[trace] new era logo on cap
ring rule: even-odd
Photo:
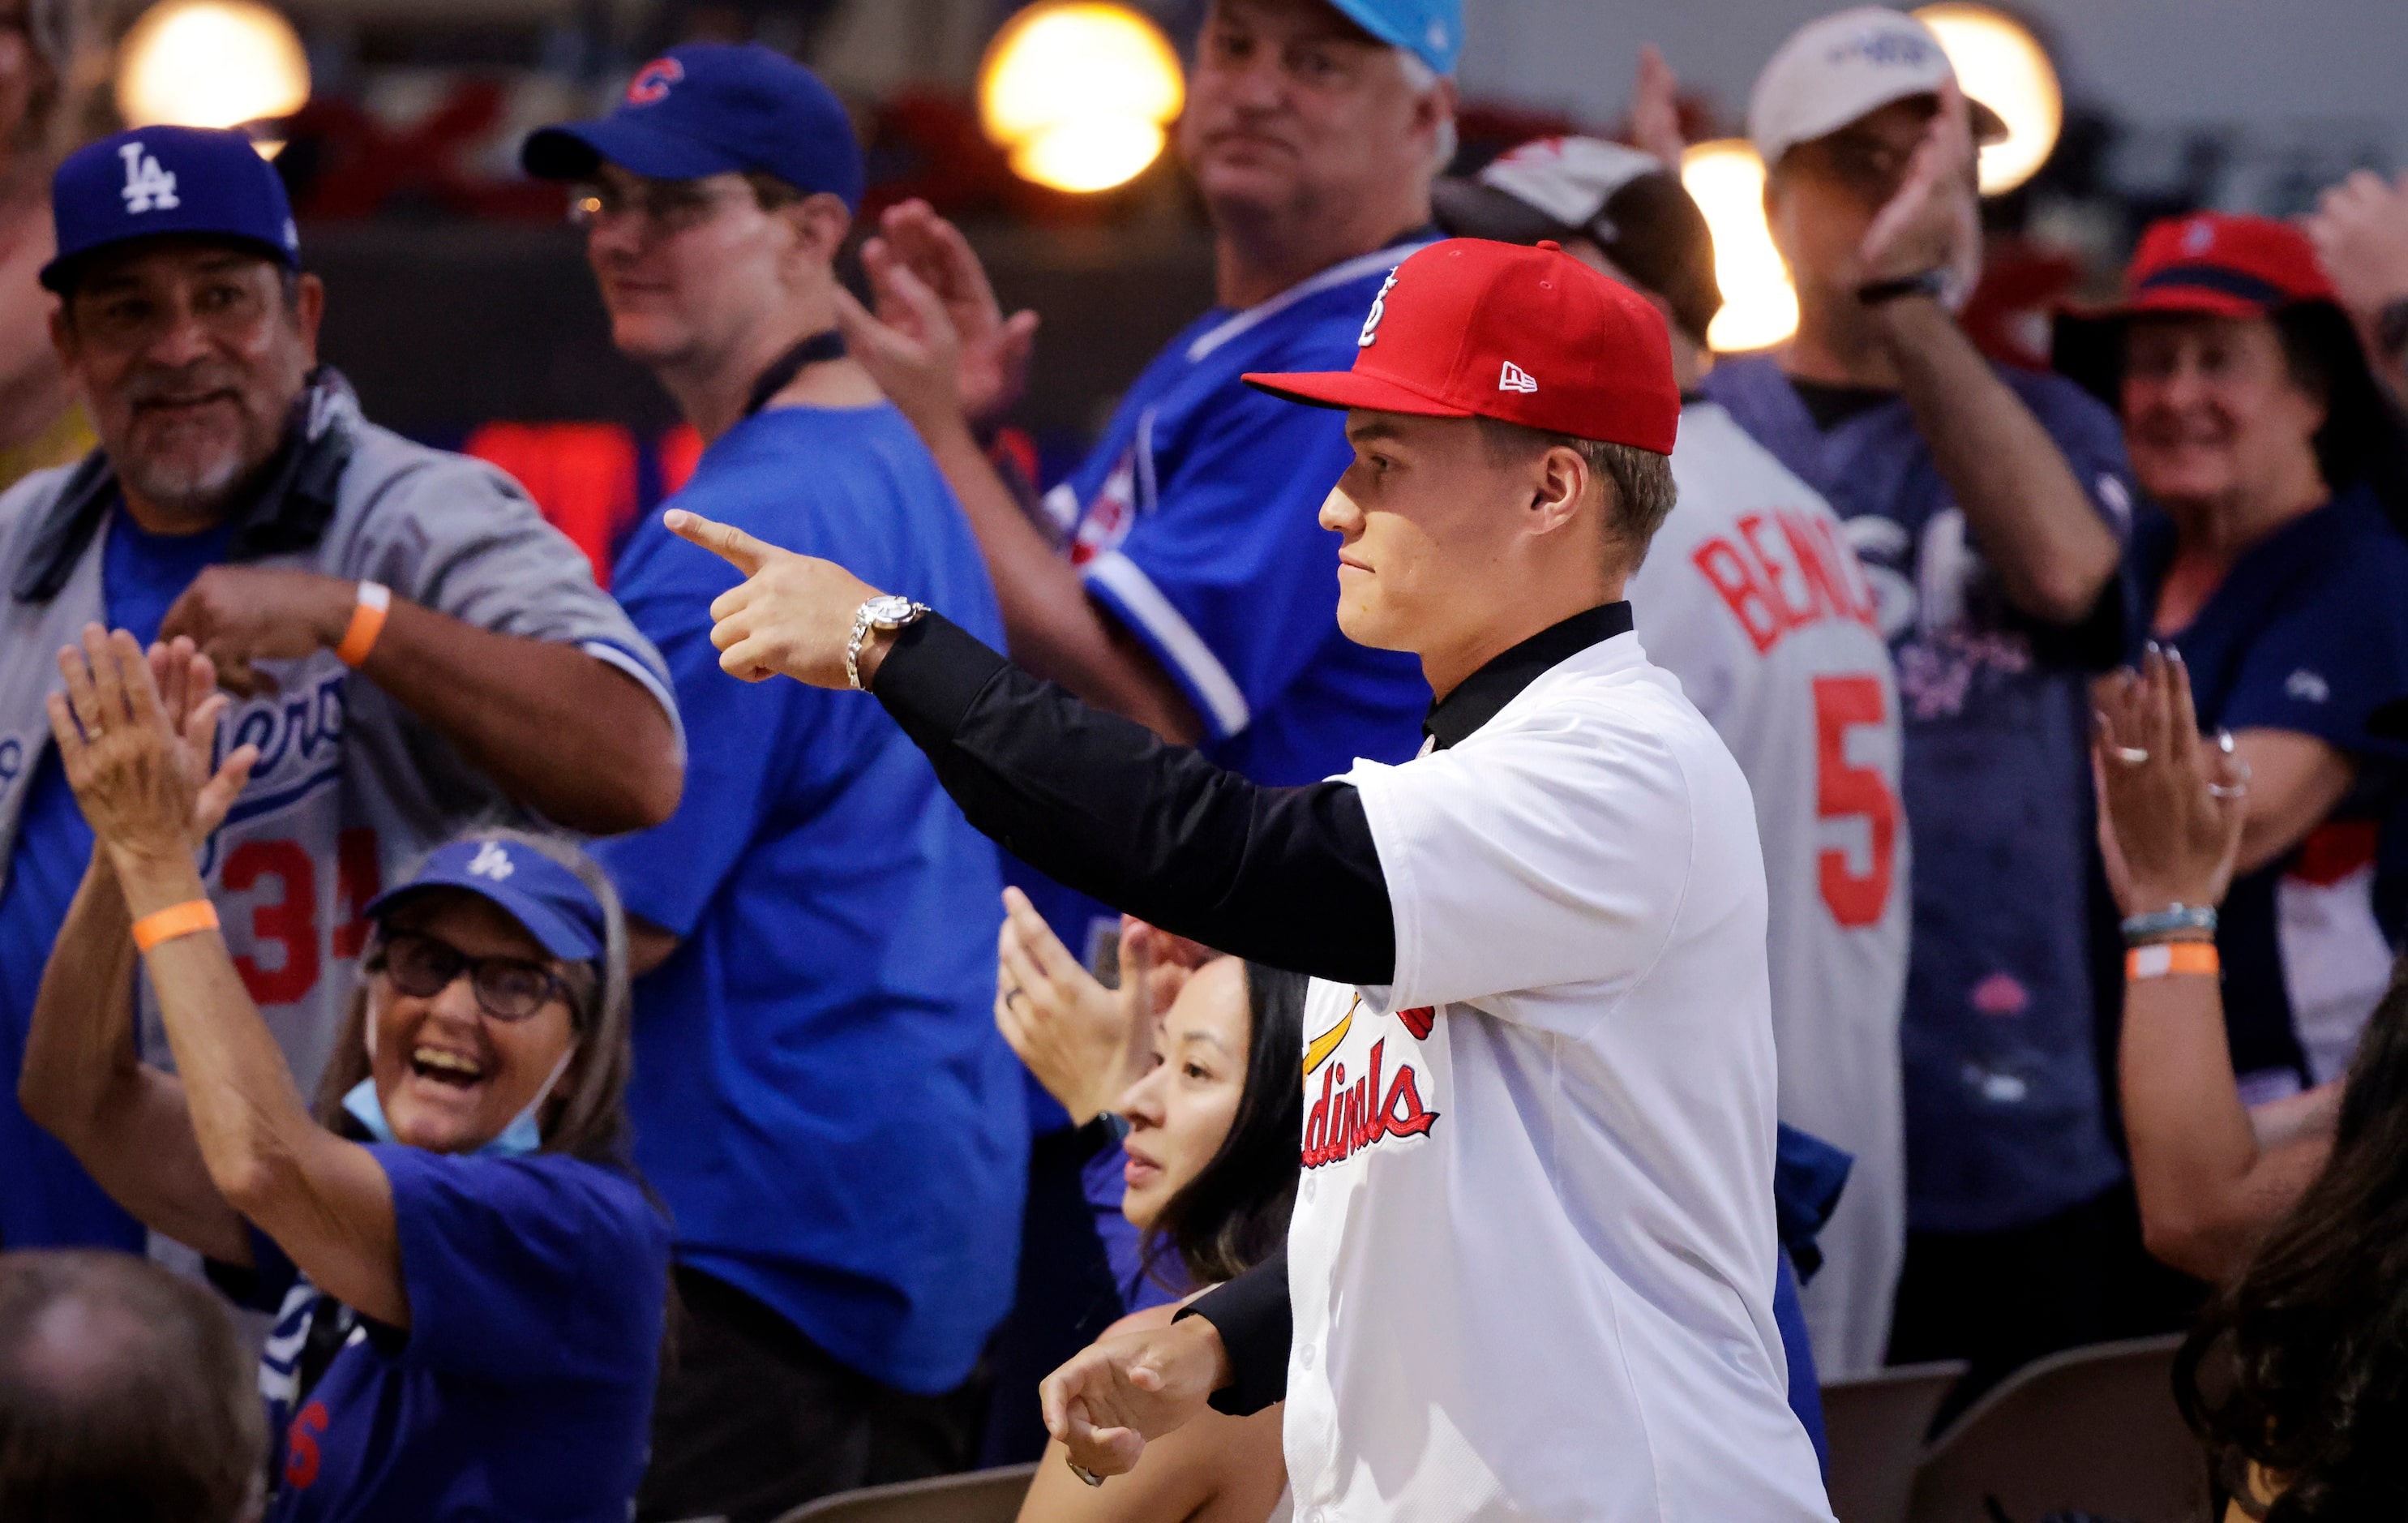
[[[1498,383],[1498,390],[1528,394],[1538,391],[1538,383],[1528,373],[1509,360],[1503,362]]]

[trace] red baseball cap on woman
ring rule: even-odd
[[[2307,236],[2288,222],[2261,216],[2200,212],[2156,222],[2144,231],[2125,275],[2121,300],[2103,308],[2059,312],[2054,325],[2052,365],[2120,413],[2126,333],[2134,318],[2186,316],[2278,322],[2288,342],[2303,346],[2325,374],[2327,420],[2315,438],[2320,466],[2336,492],[2372,470],[2387,496],[2399,495],[2397,463],[2384,459],[2399,446],[2399,429],[2368,367],[2357,336]]]
[[[1664,319],[1648,301],[1544,241],[1531,247],[1459,237],[1430,245],[1402,262],[1381,288],[1364,323],[1353,368],[1343,372],[1246,373],[1243,381],[1273,395],[1311,405],[1439,417],[1485,416],[1550,432],[1670,454],[1681,408]]]

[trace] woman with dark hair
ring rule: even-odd
[[[1141,1232],[1157,1276],[1196,1293],[1235,1276],[1269,1255],[1284,1240],[1299,1171],[1303,976],[1220,956],[1189,976],[1154,1031],[1153,1067],[1122,1096],[1116,1108],[1128,1126],[1123,1213]],[[1141,1523],[1174,1517],[1197,1523],[1261,1523],[1280,1502],[1286,1486],[1278,1406],[1240,1418],[1213,1413],[1151,1444],[1136,1469],[1106,1489],[1082,1486],[1052,1443],[1020,1513],[1030,1523]],[[1168,1323],[1176,1308],[1163,1304],[1124,1317],[1113,1332]]]
[[[51,732],[96,845],[36,1000],[20,1100],[126,1209],[154,1230],[194,1246],[279,1319],[262,1355],[261,1386],[281,1440],[270,1467],[270,1519],[513,1517],[624,1523],[643,1461],[666,1290],[668,1227],[630,1170],[622,1098],[630,1058],[626,924],[606,879],[573,845],[516,832],[480,832],[437,849],[414,876],[365,905],[362,985],[338,1060],[312,1115],[222,941],[194,862],[256,759],[246,745],[211,774],[206,765],[222,705],[208,663],[182,640],[145,656],[129,634],[93,627],[59,657],[66,690],[50,697]],[[133,1040],[136,949],[176,1061],[173,1074],[140,1062]]]
[[[2168,923],[2137,935],[2128,959],[2120,1084],[2136,1189],[2152,1248],[2222,1284],[2176,1361],[2176,1392],[2186,1415],[2213,1449],[2234,1501],[2227,1522],[2303,1523],[2408,1516],[2408,983],[2396,976],[2370,1020],[2336,1102],[2276,1114],[2244,1105],[2223,1033],[2217,955],[2211,927],[2173,925],[2172,912],[2216,904],[2230,881],[2253,783],[2239,761],[2199,737],[2184,664],[2152,652],[2140,672],[2113,681],[2101,696],[2098,760],[2111,873],[2127,912]]]
[[[2378,848],[2408,799],[2408,769],[2368,738],[2367,716],[2408,690],[2408,545],[2398,530],[2408,450],[2305,234],[2275,219],[2200,213],[2154,224],[2140,241],[2117,308],[2058,323],[2057,363],[2120,409],[2133,474],[2151,502],[2137,512],[2131,557],[2151,634],[2182,653],[2204,726],[2231,732],[2234,753],[2252,771],[2233,884],[2216,931],[2233,1057],[2252,1102],[2272,1101],[2341,1077],[2367,1016],[2386,986],[2399,908],[2378,893]]]

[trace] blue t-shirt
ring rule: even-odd
[[[254,1230],[252,1271],[214,1270],[220,1283],[278,1319],[263,1352],[261,1383],[271,1427],[272,1523],[526,1519],[560,1523],[624,1523],[648,1454],[650,1416],[665,1326],[669,1227],[627,1174],[555,1153],[511,1158],[440,1155],[401,1145],[373,1145],[392,1186],[410,1326],[405,1332],[358,1316],[320,1295],[271,1240]],[[338,1346],[307,1391],[296,1391],[315,1325]]]
[[[1718,364],[1702,386],[1761,444],[1832,502],[1865,566],[1897,663],[1904,740],[1901,791],[1914,838],[1913,934],[1901,1031],[1911,1227],[1923,1231],[1987,1231],[2029,1224],[2091,1198],[2117,1182],[2123,1169],[2109,1134],[2097,1057],[2087,897],[2093,846],[2086,679],[2121,660],[2136,623],[2131,582],[2119,576],[2096,615],[2080,629],[2053,628],[2009,606],[1901,398],[1875,400],[1822,430],[1773,358],[1759,355]],[[2133,499],[2118,425],[2103,406],[2060,377],[1998,370],[2049,434],[2109,527],[2126,536]]]
[[[950,1389],[967,1377],[1012,1294],[1027,1142],[1021,1070],[992,1021],[1000,883],[996,849],[966,823],[920,753],[872,698],[780,680],[747,684],[723,673],[710,639],[711,600],[741,579],[724,561],[667,533],[654,518],[637,530],[617,567],[613,591],[670,668],[691,748],[681,808],[663,826],[596,844],[631,912],[680,936],[678,951],[637,985],[636,1066],[629,1091],[638,1165],[672,1208],[680,1262],[747,1291],[843,1362],[884,1383],[924,1393]],[[677,505],[845,567],[876,587],[924,602],[999,649],[1001,620],[978,544],[933,459],[898,411],[884,404],[867,409],[776,409],[743,421],[708,449]]]
[[[0,1244],[13,1249],[61,1246],[101,1246],[140,1251],[146,1236],[139,1223],[120,1208],[55,1139],[29,1120],[17,1104],[14,1076],[19,1072],[40,977],[90,856],[93,838],[66,783],[55,746],[41,746],[0,897]],[[103,551],[104,604],[110,627],[129,629],[146,646],[155,638],[165,612],[201,569],[222,559],[231,536],[231,524],[183,537],[145,533],[121,511],[111,514]],[[30,763],[14,743],[0,749],[0,779]],[[53,652],[23,652],[14,658],[50,661]]]
[[[2355,949],[2363,967],[2359,988],[2379,991],[2388,971],[2386,941],[2399,927],[2376,926],[2372,880],[2379,836],[2408,796],[2408,762],[2368,746],[2364,724],[2373,709],[2408,694],[2408,548],[2372,493],[2359,486],[2285,525],[2242,553],[2187,627],[2170,636],[2187,666],[2202,728],[2276,729],[2309,735],[2351,756],[2358,773],[2351,791],[2299,848],[2233,883],[2218,918],[2224,1008],[2235,1069],[2246,1082],[2277,1075],[2303,1085],[2332,1077],[2349,1044],[2344,1032],[2327,1043],[2301,1030],[2292,994],[2292,983],[2302,971],[2329,978]],[[2151,510],[2136,534],[2134,557],[2153,608],[2176,545],[2172,523]],[[2316,898],[2314,914],[2280,915],[2286,874],[2296,879],[2290,892]],[[2286,967],[2286,953],[2325,968]]]

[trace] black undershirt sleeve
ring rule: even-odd
[[[1204,1295],[1175,1315],[1174,1321],[1192,1315],[1212,1322],[1234,1371],[1232,1382],[1211,1394],[1210,1404],[1216,1410],[1231,1415],[1248,1415],[1283,1399],[1293,1329],[1288,1284],[1288,1250],[1283,1241],[1269,1257]]]
[[[1344,984],[1384,984],[1394,981],[1394,927],[1388,895],[1360,797],[1350,783],[1267,788],[1216,766],[1192,749],[1168,745],[1139,724],[1096,709],[1016,668],[952,622],[932,613],[902,629],[876,672],[871,691],[928,757],[940,782],[974,826],[1048,876],[1160,927],[1250,960]]]

